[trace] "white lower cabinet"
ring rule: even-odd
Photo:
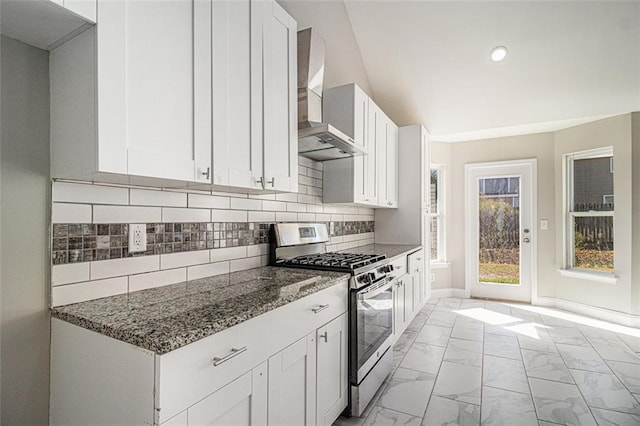
[[[91,424],[196,425],[331,425],[347,405],[348,376],[347,371],[347,311],[348,291],[347,280],[165,354],[160,355],[57,319],[52,320],[51,382],[50,424],[78,425]]]
[[[396,341],[399,338],[423,306],[427,299],[429,294],[424,275],[424,250],[421,249],[399,260],[392,261],[396,269],[401,269],[406,263],[408,272],[398,277],[393,289],[394,327],[394,337]],[[402,267],[398,267],[399,263]]]
[[[402,334],[406,328],[407,324],[406,309],[406,287],[404,282],[409,275],[405,274],[398,278],[393,288],[393,293],[394,331],[395,339],[398,339]]]
[[[267,372],[267,363],[266,361],[220,389],[187,410],[187,425],[191,426],[200,425],[240,426],[261,425],[267,424],[268,377]],[[173,424],[169,420],[168,424]]]
[[[341,315],[269,359],[269,407],[268,424],[273,426],[286,425],[296,426],[309,425],[332,425],[347,405],[347,390],[348,386],[347,371],[347,313]]]
[[[321,426],[331,426],[347,405],[348,376],[347,371],[348,321],[346,312],[317,330],[317,416],[316,425]]]
[[[316,401],[316,331],[269,358],[268,365],[269,374],[268,379],[269,410],[268,421],[269,425],[313,425],[315,421]]]

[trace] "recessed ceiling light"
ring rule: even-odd
[[[504,60],[507,55],[508,52],[506,47],[502,46],[498,46],[498,47],[493,48],[491,52],[491,60],[495,62],[499,62],[503,60]]]

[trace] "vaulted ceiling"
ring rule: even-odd
[[[352,62],[327,61],[327,75],[331,75],[329,67],[353,67],[361,62],[366,74],[372,97],[392,119],[400,125],[423,123],[429,128],[435,140],[452,141],[554,130],[609,115],[640,110],[640,2],[589,1],[535,2],[513,0],[489,2],[364,0],[329,1],[289,1],[284,2],[294,16],[306,22],[300,28],[324,22],[328,56],[335,57],[337,51]],[[503,62],[493,63],[489,57],[492,47],[505,45],[510,53]],[[332,4],[332,25],[314,15],[314,9],[325,10]],[[342,40],[328,33],[334,31],[343,35]],[[363,78],[354,73],[352,81]],[[342,13],[349,19],[333,16]]]

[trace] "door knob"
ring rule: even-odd
[[[523,242],[528,243],[530,242],[530,239],[527,237],[526,236],[523,240]]]

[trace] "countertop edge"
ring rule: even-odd
[[[148,334],[139,334],[130,330],[111,326],[83,317],[62,311],[56,307],[50,308],[51,318],[55,318],[97,333],[134,346],[143,349],[151,351],[158,355],[162,355],[216,334],[234,326],[291,303],[346,281],[351,277],[346,273],[338,277],[333,278],[303,295],[295,294],[279,301],[267,303],[257,308],[255,306],[238,312],[226,318],[219,326],[199,328],[197,333],[191,332],[184,335],[179,333],[168,338],[154,340],[149,338]]]

